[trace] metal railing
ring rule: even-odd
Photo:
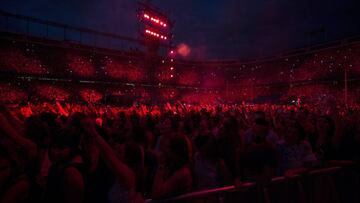
[[[254,199],[258,198],[257,195],[263,196],[262,201],[267,203],[274,202],[286,202],[289,200],[281,197],[279,198],[273,196],[279,193],[274,194],[274,189],[282,195],[293,199],[297,198],[297,202],[316,202],[318,198],[330,198],[334,199],[334,202],[341,202],[341,195],[337,194],[337,188],[341,188],[343,186],[335,186],[335,182],[333,179],[333,175],[342,171],[345,168],[339,167],[330,167],[311,171],[302,175],[296,175],[288,177],[278,177],[272,178],[270,183],[264,186],[261,186],[255,183],[244,183],[238,189],[234,186],[229,186],[213,189],[197,191],[166,199],[156,200],[149,199],[144,202],[149,203],[159,203],[182,202],[197,202],[202,199],[205,203],[204,199],[215,197],[216,202],[231,202],[236,201],[228,198],[230,194],[235,195],[255,189],[261,193],[251,193]],[[283,194],[287,193],[281,189],[293,187],[293,194]],[[321,188],[328,188],[326,194],[321,193]],[[322,182],[324,177],[329,181],[326,182]],[[359,172],[357,172],[358,176],[354,178],[359,178],[360,176]],[[276,189],[280,184],[282,187]],[[355,203],[358,200],[354,200]]]

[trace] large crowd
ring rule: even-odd
[[[267,183],[272,177],[302,174],[310,170],[348,161],[359,164],[360,156],[360,106],[348,108],[330,102],[321,106],[297,103],[289,105],[257,104],[203,104],[167,103],[160,105],[148,105],[135,103],[130,107],[121,107],[93,104],[77,104],[58,102],[0,106],[0,202],[142,202],[146,199],[163,199],[194,191],[221,187],[227,185],[241,186],[245,182]]]

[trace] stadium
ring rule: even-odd
[[[38,0],[30,3],[6,2],[0,8],[0,202],[146,202],[150,203],[167,202],[359,202],[360,175],[359,171],[360,143],[360,14],[356,11],[360,3],[351,0],[319,3],[299,2],[287,3],[276,0],[270,2],[206,1],[128,1],[93,3],[81,1],[66,4]]]

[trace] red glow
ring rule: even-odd
[[[124,79],[132,81],[136,81],[143,80],[145,77],[145,70],[142,69],[136,65],[132,64],[126,64],[120,61],[113,59],[109,59],[104,62],[104,64],[107,72],[110,77],[120,79]]]
[[[200,80],[200,76],[199,75],[196,71],[192,70],[188,71],[185,71],[180,73],[178,80],[178,83],[184,85],[194,85]]]
[[[68,54],[68,59],[69,63],[68,64],[70,71],[71,71],[80,76],[86,77],[90,77],[95,75],[95,68],[91,60],[91,59],[88,58],[83,56],[77,55],[72,55]]]
[[[20,73],[40,74],[44,74],[48,71],[47,67],[43,64],[39,58],[34,56],[28,56],[21,51],[22,50],[12,49],[8,50],[2,49],[0,49],[0,61],[2,62],[1,67],[2,68],[7,69],[10,71],[14,71]]]
[[[50,85],[38,85],[40,86],[36,86],[36,91],[39,96],[50,100],[57,100],[55,101],[61,100],[65,100],[69,98],[70,96],[70,92],[67,90],[61,87]]]
[[[173,70],[175,68],[171,67],[170,70]]]
[[[24,100],[29,97],[28,96],[27,92],[19,88],[15,85],[4,83],[0,83],[0,101],[3,102],[15,102],[23,100]]]
[[[178,47],[177,54],[178,52],[181,56],[186,57],[190,54],[191,50],[189,46],[184,43],[181,43]]]
[[[103,95],[103,94],[95,90],[87,88],[80,90],[80,94],[81,96],[84,100],[85,101],[92,102],[96,102],[102,99]]]
[[[179,94],[180,94],[178,90],[171,88],[162,88],[164,89],[159,89],[158,91],[158,95],[160,95],[160,98],[165,100],[172,99],[179,96]]]

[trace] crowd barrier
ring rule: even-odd
[[[273,203],[328,203],[338,203],[343,202],[356,203],[360,202],[360,172],[358,166],[351,167],[332,167],[310,171],[301,175],[296,175],[288,177],[274,177],[269,184],[261,185],[254,183],[244,183],[238,189],[234,186],[229,186],[213,189],[198,191],[171,198],[159,200],[154,200],[148,199],[145,203],[178,203],[182,202],[199,203],[225,203],[230,202]]]

